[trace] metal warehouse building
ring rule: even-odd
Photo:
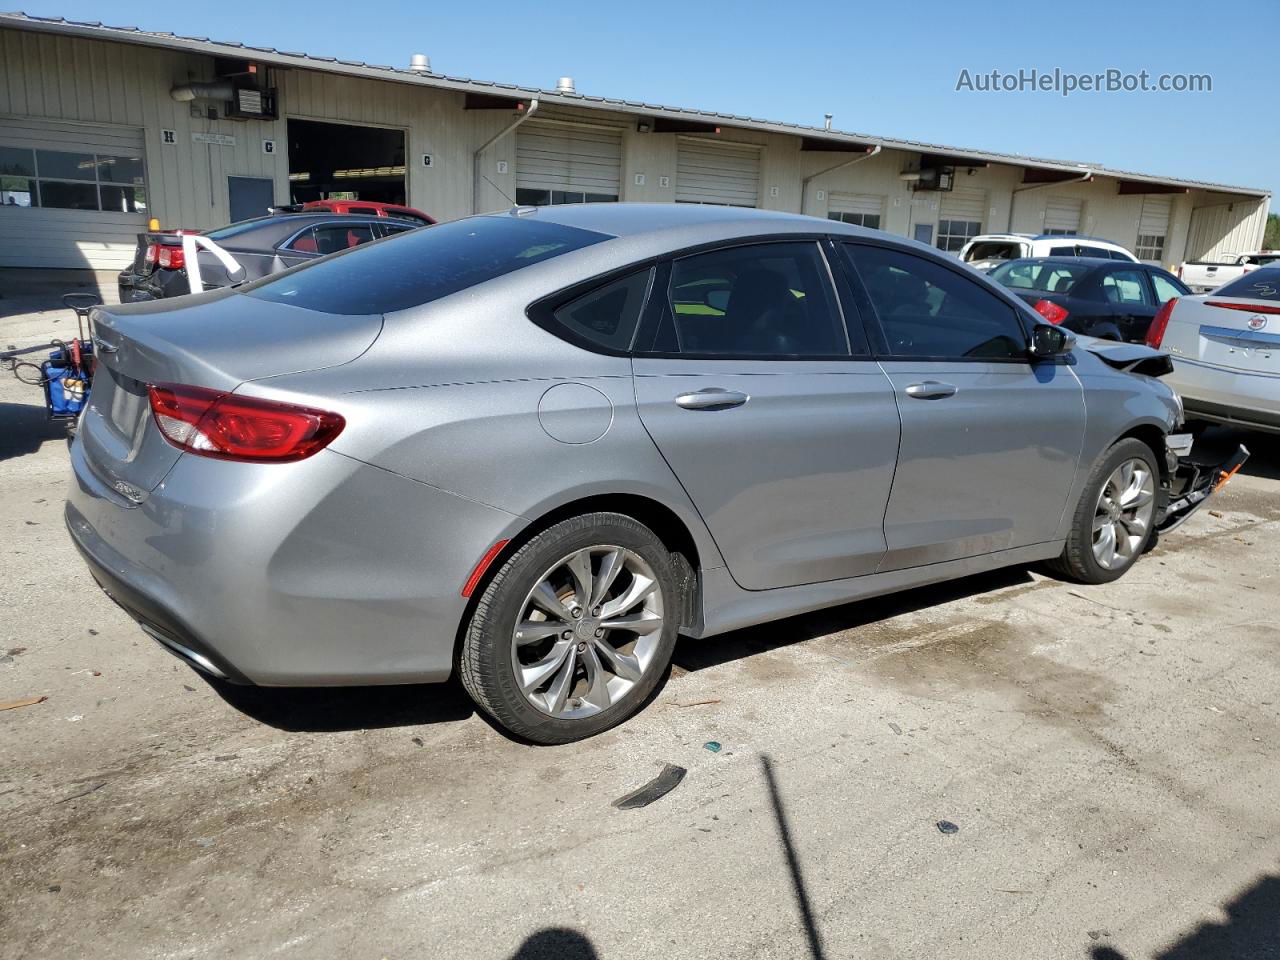
[[[212,228],[279,204],[330,196],[407,203],[445,220],[520,203],[551,203],[602,200],[702,202],[794,211],[877,227],[953,250],[978,232],[1077,232],[1107,238],[1163,265],[1257,249],[1261,245],[1270,197],[1267,191],[1110,170],[1096,166],[920,143],[578,94],[567,80],[548,92],[437,75],[423,56],[402,69],[121,27],[3,14],[0,18],[0,267],[117,269],[131,259],[135,236],[153,216],[165,227]]]

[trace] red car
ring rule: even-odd
[[[437,222],[433,217],[421,211],[407,206],[370,201],[326,199],[273,208],[275,212],[293,212],[306,210],[325,211],[338,214],[358,214],[394,218],[419,222],[426,225],[432,225]]]

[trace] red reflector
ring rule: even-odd
[[[1259,305],[1247,303],[1241,303],[1218,301],[1206,301],[1206,306],[1208,306],[1254,313],[1280,314],[1280,305]]]
[[[1160,347],[1165,334],[1174,308],[1179,298],[1174,297],[1166,301],[1153,319],[1148,329],[1145,339],[1146,344],[1150,347],[1158,349]]]
[[[185,264],[185,256],[182,248],[165,245],[158,245],[157,262],[160,267],[171,269],[182,269]]]
[[[495,542],[479,561],[465,583],[461,591],[461,597],[469,598],[491,564],[510,541],[506,539]]]
[[[235,395],[199,387],[170,384],[158,384],[147,387],[155,423],[170,443],[194,454],[219,459],[254,462],[288,462],[304,459],[316,453],[335,439],[345,426],[345,420],[337,414],[291,404]]]
[[[1044,298],[1034,304],[1033,309],[1041,315],[1049,324],[1060,325],[1069,315],[1069,311],[1057,304]]]

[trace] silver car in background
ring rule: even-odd
[[[1049,561],[1064,575],[1095,584],[1122,576],[1162,526],[1175,522],[1207,494],[1209,480],[1184,472],[1165,441],[1181,417],[1176,395],[1158,380],[1169,358],[1140,345],[1083,342],[1039,320],[1021,301],[938,251],[879,232],[801,216],[708,206],[594,204],[511,210],[377,241],[244,286],[166,302],[97,310],[99,371],[75,444],[66,523],[98,582],[158,641],[213,678],[264,685],[335,685],[442,681],[457,673],[477,704],[513,733],[537,743],[567,742],[602,731],[640,709],[666,674],[678,633],[701,639],[751,624],[1012,564]]]
[[[1210,293],[1183,297],[1167,303],[1152,323],[1147,342],[1170,353],[1175,364],[1168,381],[1182,395],[1189,420],[1231,424],[1280,434],[1280,266],[1270,266],[1246,274]]]

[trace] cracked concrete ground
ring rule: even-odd
[[[513,743],[481,720],[454,686],[278,692],[213,687],[151,642],[91,583],[60,521],[68,458],[60,429],[44,423],[37,389],[0,378],[0,701],[43,694],[45,702],[0,713],[0,958],[64,958],[602,958],[1183,958],[1280,957],[1280,633],[1280,458],[1274,438],[1245,436],[1256,457],[1221,496],[1114,585],[1080,588],[1019,568],[680,645],[673,675],[647,713],[583,745],[540,749]],[[643,810],[619,812],[609,802],[653,777],[665,761],[689,769],[673,793]],[[68,323],[40,314],[0,319],[0,344],[33,342]],[[1215,433],[1205,442],[1225,448],[1243,437]]]

